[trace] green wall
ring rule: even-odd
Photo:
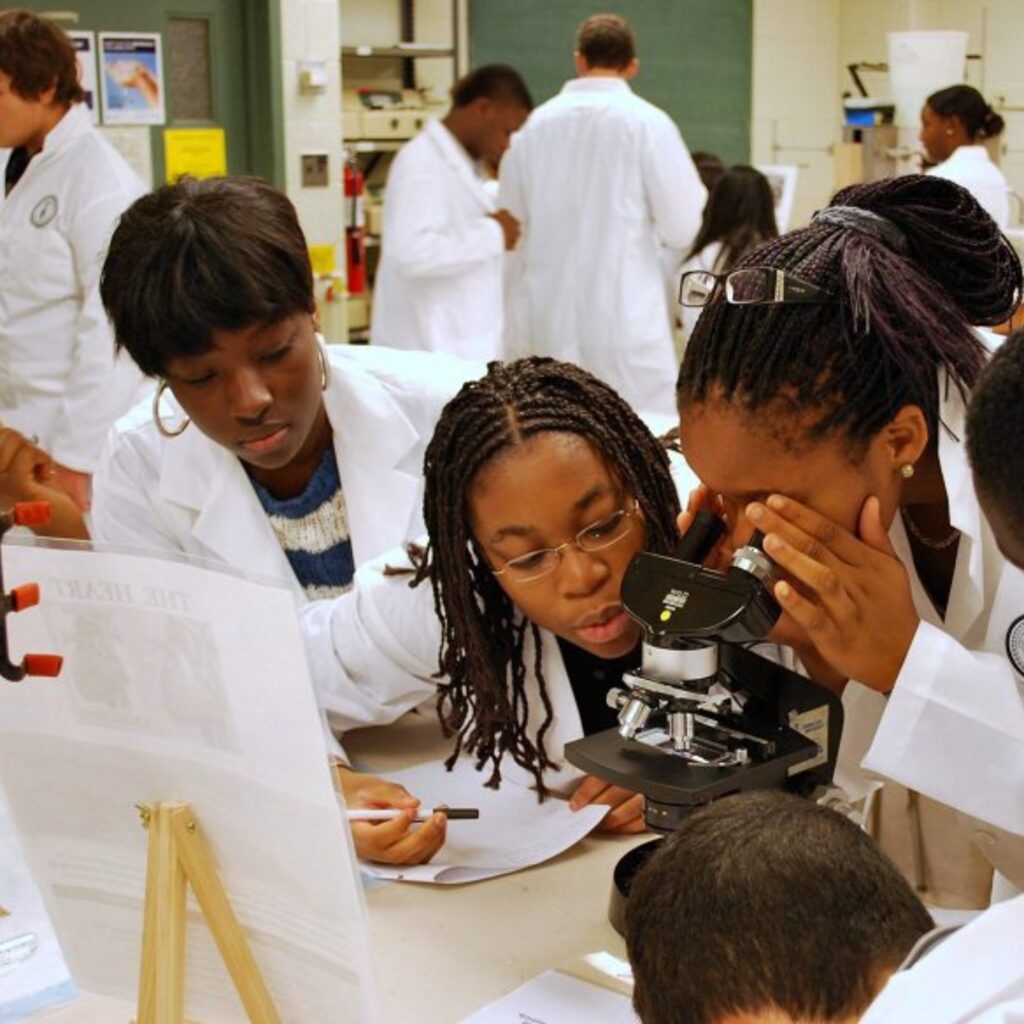
[[[640,95],[664,109],[676,120],[691,151],[704,150],[719,154],[727,163],[749,161],[751,101],[752,0],[621,0],[613,4],[597,4],[583,0],[469,0],[471,66],[500,61],[514,66],[524,75],[537,103],[550,98],[573,73],[572,54],[578,24],[589,15],[611,10],[627,18],[635,30],[641,71],[633,86]]]
[[[51,0],[21,0],[19,5],[39,13],[69,9],[79,14],[77,24],[66,19],[59,22],[64,28],[97,31],[139,31],[164,33],[164,60],[166,65],[166,25],[169,17],[202,17],[210,20],[211,78],[214,118],[208,124],[225,128],[229,174],[255,173],[284,188],[284,139],[281,94],[281,69],[279,0],[78,0],[66,7]],[[155,183],[163,181],[164,159],[162,127],[150,128]],[[195,122],[177,123],[171,117],[172,100],[168,96],[168,127],[199,127]]]

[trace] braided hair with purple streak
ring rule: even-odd
[[[1021,298],[1021,264],[1016,252],[969,192],[944,179],[914,175],[849,187],[838,192],[827,209],[807,227],[785,234],[748,252],[735,266],[781,268],[826,290],[834,301],[810,304],[731,305],[716,297],[704,311],[690,339],[677,383],[680,408],[712,399],[738,403],[751,412],[761,412],[782,401],[788,410],[815,413],[811,439],[839,433],[856,449],[861,448],[905,405],[917,405],[924,411],[933,434],[938,428],[940,370],[966,398],[987,360],[984,347],[970,325],[993,325],[1007,320]],[[807,439],[782,438],[794,447]]]

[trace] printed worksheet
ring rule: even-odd
[[[74,981],[83,991],[135,1001],[139,977],[148,839],[137,808],[167,801],[189,804],[212,850],[218,873],[283,1021],[359,1023],[376,1020],[365,908],[350,837],[338,809],[327,760],[322,721],[313,695],[291,590],[181,561],[87,549],[4,543],[2,552],[5,588],[38,581],[41,604],[7,620],[15,660],[28,651],[60,654],[66,659],[59,679],[0,680],[0,778],[25,857],[47,904]],[[212,1024],[247,1020],[204,918],[190,898],[187,922],[187,1017]]]
[[[566,800],[552,796],[539,804],[535,791],[505,779],[497,791],[484,786],[488,774],[476,771],[471,760],[462,758],[449,773],[440,761],[397,772],[387,772],[388,780],[398,782],[422,801],[423,808],[468,806],[480,809],[479,819],[449,821],[446,843],[430,864],[398,867],[360,862],[363,871],[377,878],[444,884],[474,882],[519,870],[544,862],[572,846],[595,828],[608,811],[606,806],[588,806],[572,812]]]

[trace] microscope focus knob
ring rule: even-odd
[[[606,695],[606,704],[610,709],[618,710],[622,708],[627,702],[629,698],[627,692],[618,688],[612,688]]]

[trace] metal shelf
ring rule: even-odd
[[[388,46],[343,46],[341,50],[342,57],[385,58],[455,58],[455,48],[437,46],[430,44],[405,43]]]

